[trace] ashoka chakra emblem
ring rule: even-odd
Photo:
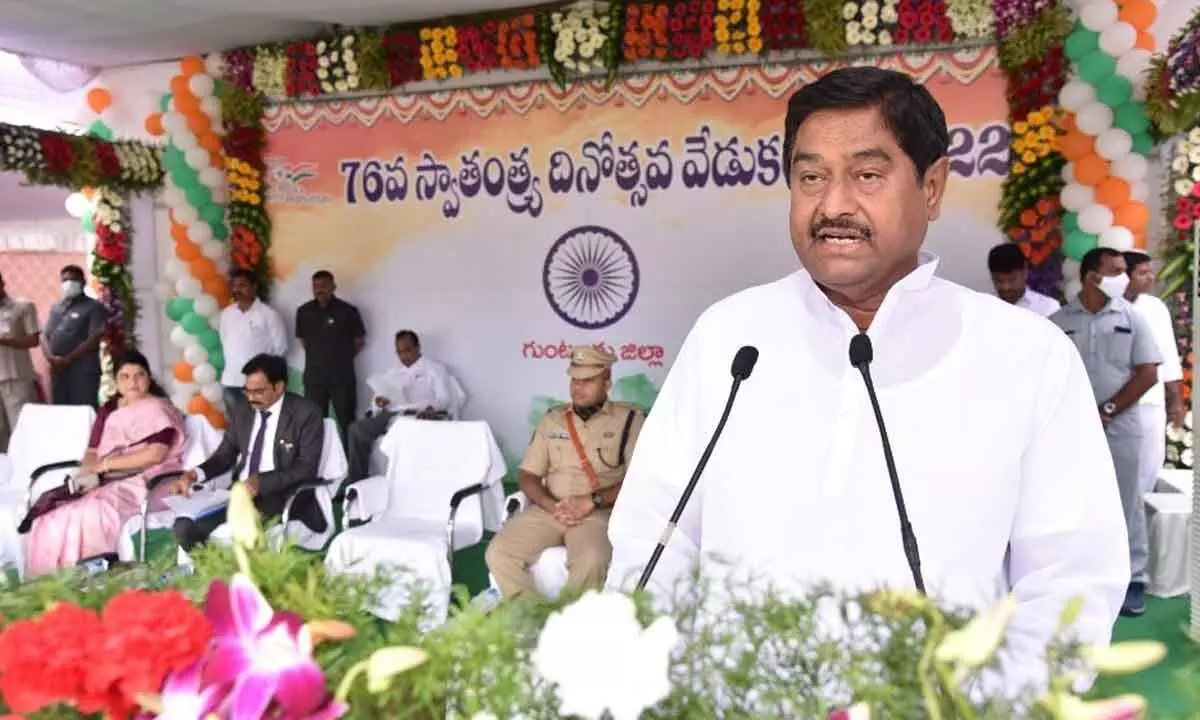
[[[597,226],[583,226],[568,231],[553,244],[546,258],[543,271],[543,286],[547,299],[557,315],[570,324],[583,329],[600,329],[618,322],[631,308],[637,296],[639,280],[638,266],[630,246],[611,230]]]

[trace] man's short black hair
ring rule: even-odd
[[[70,264],[62,267],[60,271],[60,276],[67,274],[76,275],[81,278],[85,277],[84,271],[79,265]]]
[[[406,338],[410,340],[413,345],[419,348],[420,346],[420,341],[416,331],[405,329],[397,332],[395,336],[395,342],[397,343]]]
[[[235,268],[230,273],[230,281],[238,279],[243,279],[253,286],[257,286],[257,278],[253,271],[243,268]]]
[[[334,278],[333,274],[327,270],[317,270],[312,274],[311,279],[313,281],[320,280],[324,279],[333,282]]]
[[[797,130],[811,114],[824,110],[879,109],[886,125],[915,167],[918,180],[923,179],[928,168],[947,154],[949,143],[948,128],[943,110],[927,89],[905,73],[868,66],[855,66],[835,70],[796,91],[789,100],[785,123],[785,132],[783,152],[784,178],[790,185],[792,158]]]
[[[1120,252],[1111,248],[1103,247],[1097,247],[1087,252],[1080,261],[1080,276],[1081,278],[1092,272],[1098,272],[1105,258],[1112,257],[1123,257]]]
[[[263,353],[252,357],[242,368],[243,375],[248,376],[255,373],[262,373],[271,384],[286,383],[288,376],[288,368],[285,357]]]
[[[1139,251],[1127,251],[1123,253],[1126,264],[1126,270],[1127,274],[1132,275],[1136,268],[1141,265],[1151,263],[1152,259],[1150,255]]]
[[[1028,261],[1020,247],[1014,243],[1008,242],[995,246],[990,250],[987,261],[988,269],[991,274],[1005,274],[1027,269]]]

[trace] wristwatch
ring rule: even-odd
[[[591,497],[592,501],[594,505],[597,509],[602,508],[604,504],[604,500],[603,495],[599,492],[594,492]]]
[[[1117,409],[1116,403],[1110,401],[1103,404],[1101,408],[1102,413],[1110,417],[1114,417]]]

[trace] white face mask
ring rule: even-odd
[[[75,281],[71,281],[63,281],[62,286],[62,290],[65,297],[70,298],[78,296],[82,293],[82,283]]]
[[[1099,288],[1104,294],[1110,298],[1117,298],[1123,296],[1129,284],[1129,278],[1126,274],[1122,273],[1115,276],[1102,276],[1099,283]]]

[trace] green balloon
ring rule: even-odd
[[[210,353],[221,348],[221,343],[219,333],[211,327],[203,332],[198,336],[198,341],[201,346]]]
[[[1092,234],[1079,231],[1075,231],[1066,236],[1063,243],[1063,252],[1069,257],[1075,260],[1081,260],[1086,253],[1098,246],[1098,237]]]
[[[1064,237],[1076,231],[1079,229],[1077,213],[1069,211],[1064,214],[1062,221],[1062,234]]]
[[[224,241],[228,239],[229,235],[228,225],[224,222],[219,222],[215,223],[211,223],[210,225],[214,239],[220,241]]]
[[[1089,53],[1099,48],[1099,34],[1079,25],[1067,36],[1064,47],[1065,53],[1070,60],[1078,62]]]
[[[1135,102],[1127,102],[1116,108],[1114,112],[1114,127],[1124,130],[1134,136],[1145,132],[1149,127],[1149,120],[1143,104]]]
[[[224,368],[225,364],[225,360],[222,349],[218,345],[218,347],[209,351],[209,361],[218,371]]]
[[[1115,59],[1100,50],[1095,50],[1082,57],[1078,64],[1080,77],[1089,84],[1096,86],[1103,80],[1115,72]]]
[[[180,322],[187,316],[194,312],[194,306],[192,298],[182,297],[176,297],[167,302],[166,308],[166,313],[169,319],[176,322]]]
[[[109,127],[100,120],[95,120],[89,127],[89,133],[92,135],[101,139],[111,141],[113,138],[113,132]]]
[[[181,165],[186,167],[186,162],[184,154],[178,147],[173,144],[169,144],[164,151],[163,158],[163,164],[165,168],[175,174]]]
[[[1133,86],[1130,80],[1119,74],[1114,73],[1100,81],[1097,87],[1097,94],[1100,101],[1105,105],[1114,109],[1126,103],[1132,98]]]
[[[210,225],[223,224],[225,217],[225,212],[223,207],[214,204],[210,204],[200,209],[199,215],[202,220]]]
[[[167,113],[170,109],[170,104],[172,99],[172,95],[170,93],[166,93],[161,96],[159,104],[160,112]]]
[[[82,226],[85,231],[89,233],[96,233],[96,227],[93,213],[90,210],[85,213],[81,219],[82,221]]]
[[[212,202],[211,191],[206,187],[199,183],[184,189],[186,198],[191,206],[199,208],[207,206]]]
[[[1148,155],[1152,153],[1155,145],[1153,140],[1148,132],[1141,132],[1133,136],[1132,151],[1142,155]]]
[[[182,318],[180,324],[189,335],[198,336],[206,330],[210,328],[208,319],[192,311]]]

